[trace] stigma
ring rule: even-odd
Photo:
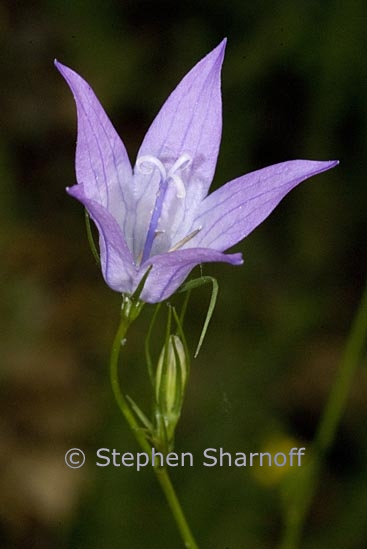
[[[173,182],[176,188],[176,194],[177,198],[185,198],[186,194],[186,191],[184,183],[179,172],[185,170],[192,162],[191,156],[186,153],[182,153],[179,157],[167,171],[165,166],[160,159],[152,155],[145,155],[138,158],[136,162],[136,167],[139,172],[144,175],[151,175],[156,168],[159,171],[161,183],[166,182]]]

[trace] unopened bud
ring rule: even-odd
[[[174,432],[181,412],[188,371],[188,361],[183,343],[177,335],[170,335],[167,343],[162,350],[159,359],[156,374],[155,392],[159,415],[161,420],[163,420],[166,438],[169,443],[173,440]]]

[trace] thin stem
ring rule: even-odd
[[[355,317],[336,379],[316,435],[315,443],[319,451],[324,453],[330,446],[334,438],[340,420],[346,406],[348,396],[354,376],[363,354],[367,339],[367,283],[356,316]]]
[[[110,359],[110,381],[115,398],[119,408],[129,425],[138,443],[149,456],[151,453],[151,448],[145,437],[142,429],[139,425],[134,416],[125,397],[121,391],[119,382],[118,369],[119,358],[121,346],[124,344],[124,340],[132,320],[128,316],[122,315],[120,324],[113,342]]]
[[[317,480],[320,472],[322,459],[334,440],[340,421],[344,412],[354,376],[364,352],[367,339],[367,284],[364,292],[348,338],[342,359],[313,443],[314,451],[314,456],[303,473],[298,479],[297,487],[293,495],[292,502],[289,499],[284,534],[280,549],[296,549],[299,545],[305,520],[315,492]]]
[[[145,437],[143,429],[138,424],[120,387],[118,371],[119,359],[121,346],[123,345],[129,327],[133,320],[129,314],[122,312],[120,324],[113,342],[110,359],[110,379],[113,392],[119,408],[125,418],[141,448],[148,454],[151,462],[152,449],[149,443]],[[159,467],[154,464],[154,471],[167,500],[169,506],[181,535],[184,545],[188,549],[199,549],[192,534],[174,489],[165,467]]]
[[[187,549],[198,549],[198,546],[192,534],[186,519],[184,515],[180,504],[168,474],[166,468],[155,467],[154,469],[157,478],[166,497],[169,506],[174,517],[182,538],[184,544]]]

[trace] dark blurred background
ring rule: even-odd
[[[1,1],[0,6],[0,216],[1,276],[0,299],[1,389],[0,412],[0,546],[6,548],[143,548],[180,547],[179,536],[151,471],[95,466],[94,451],[101,447],[134,452],[138,449],[116,407],[108,382],[108,354],[119,316],[120,296],[105,286],[87,245],[82,208],[65,194],[65,187],[74,184],[76,117],[72,96],[52,64],[55,57],[81,73],[93,87],[127,146],[132,161],[153,117],[180,78],[225,36],[229,39],[222,77],[224,130],[214,187],[246,172],[288,159],[340,159],[340,166],[305,183],[290,194],[264,224],[235,249],[244,253],[245,263],[241,268],[225,265],[205,266],[204,272],[217,277],[220,285],[219,301],[203,350],[193,366],[182,419],[177,432],[177,451],[194,453],[195,467],[171,469],[172,478],[202,548],[276,548],[282,532],[281,490],[290,469],[270,468],[202,467],[202,450],[222,447],[231,452],[282,451],[310,444],[331,387],[365,280],[366,211],[367,197],[364,160],[366,156],[366,80],[365,46],[366,12],[364,0],[248,2],[242,0],[160,1]],[[326,461],[305,529],[302,548],[364,548],[364,509],[366,505],[366,369],[357,375],[338,434]],[[148,306],[130,335],[125,352],[125,385],[136,400],[146,402],[148,396],[141,345],[151,312]],[[190,304],[187,328],[192,350],[197,341],[210,289],[197,290]],[[72,471],[63,463],[66,449],[81,447],[87,454],[86,467]]]

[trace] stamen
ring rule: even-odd
[[[167,251],[169,252],[172,252],[177,250],[192,239],[199,233],[202,228],[203,227],[199,227],[199,228],[195,230],[188,235],[182,239],[171,248]]]
[[[165,230],[155,230],[154,233],[153,240],[160,235],[165,233]],[[142,263],[143,255],[143,250],[139,255],[137,261],[137,265],[140,265]]]

